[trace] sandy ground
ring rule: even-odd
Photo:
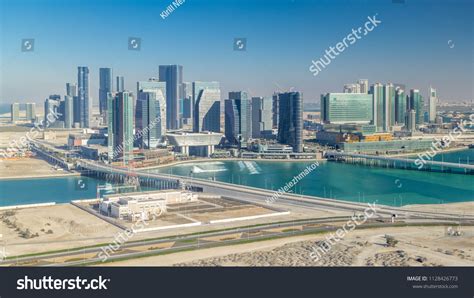
[[[263,266],[474,266],[474,227],[462,227],[463,235],[458,237],[446,236],[446,227],[438,227],[398,227],[357,230],[349,234],[342,240],[333,246],[326,254],[322,254],[318,260],[313,253],[318,241],[324,240],[325,234],[310,235],[213,248],[116,262],[107,264],[109,266]],[[385,234],[393,235],[398,242],[394,248],[385,246]]]
[[[464,215],[474,215],[474,201],[472,202],[451,203],[447,204],[435,204],[415,205],[411,205],[403,206],[403,209],[408,209],[410,210],[436,212],[450,213]],[[474,185],[473,187],[473,200],[474,198]]]
[[[0,211],[0,235],[0,246],[4,246],[8,256],[34,253],[53,250],[64,249],[83,246],[106,242],[110,240],[121,230],[90,214],[74,206],[67,204],[60,205],[13,210],[13,215],[7,215],[12,213],[5,211]],[[30,238],[21,237],[21,232],[24,232],[28,229],[32,235],[37,235]],[[8,226],[6,220],[16,224]]]
[[[21,158],[23,159],[11,160],[4,160],[0,161],[0,179],[9,178],[25,178],[61,176],[72,175],[66,171],[59,171],[53,168],[53,166],[44,160],[37,158]],[[72,174],[73,176],[78,174]]]

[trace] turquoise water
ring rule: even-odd
[[[298,183],[291,191],[295,193],[360,202],[371,202],[376,201],[380,204],[399,206],[409,204],[424,204],[474,201],[474,176],[443,173],[425,172],[369,167],[330,162],[320,162],[320,166],[313,171]],[[208,162],[181,164],[155,170],[155,172],[166,173],[205,179],[211,179],[262,188],[276,190],[283,186],[290,181],[311,163],[305,162],[235,161],[212,161]],[[0,180],[0,206],[51,202],[64,203],[78,199],[96,198],[97,186],[105,185],[105,181],[87,177],[64,177],[62,178],[49,178],[6,180]],[[473,150],[444,154],[443,160],[465,158],[473,155]],[[79,187],[79,180],[83,181],[84,188]]]
[[[71,177],[51,178],[19,179],[5,180],[0,180],[0,206],[18,205],[50,202],[63,203],[67,203],[73,200],[96,198],[97,185],[104,185],[106,182],[92,178],[80,176],[69,176]]]
[[[358,202],[371,202],[376,201],[380,204],[397,206],[409,204],[430,204],[469,201],[474,201],[474,175],[464,175],[379,168],[328,162],[320,162],[319,166],[302,180],[291,191],[295,193]],[[290,181],[310,164],[305,162],[287,162],[253,161],[246,162],[238,161],[224,161],[222,162],[209,162],[177,165],[172,167],[155,170],[156,172],[210,179],[244,185],[275,190],[283,186]]]

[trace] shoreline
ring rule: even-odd
[[[56,178],[68,177],[81,176],[81,173],[77,172],[73,173],[54,174],[50,175],[38,175],[32,176],[34,175],[18,176],[12,176],[0,177],[0,181],[5,180],[18,180],[23,179],[27,180],[34,179]]]
[[[470,148],[466,146],[464,146],[462,147],[451,148],[441,151],[437,152],[437,154],[441,154],[454,152],[459,151],[469,150]],[[408,156],[406,157],[413,156],[418,156],[419,153],[423,153],[426,151],[422,151],[422,152],[411,153],[407,153],[391,155],[387,155],[387,157],[401,157]]]

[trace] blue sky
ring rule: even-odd
[[[474,0],[438,1],[406,0],[402,3],[394,3],[390,0],[239,0],[187,0],[164,20],[159,15],[173,1],[167,0],[0,0],[1,94],[1,102],[26,101],[40,102],[51,93],[65,94],[65,82],[76,82],[78,65],[89,66],[91,73],[90,89],[96,105],[98,96],[98,67],[112,67],[115,75],[124,75],[127,89],[135,90],[136,81],[158,76],[158,64],[183,64],[185,81],[214,80],[221,82],[223,99],[230,90],[246,90],[255,96],[271,95],[273,91],[292,87],[303,92],[306,102],[317,101],[322,92],[341,92],[343,84],[362,78],[369,78],[369,83],[380,82],[405,83],[407,87],[420,89],[425,96],[430,84],[437,88],[439,96],[446,100],[471,100],[474,96]],[[333,46],[376,13],[382,24],[344,51],[315,78],[308,69],[312,60],[320,58],[329,46]],[[35,51],[26,53],[19,51],[22,38],[35,38]],[[142,51],[128,51],[127,43],[130,36],[142,38]],[[247,37],[247,52],[233,51],[234,37]]]

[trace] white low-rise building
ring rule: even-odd
[[[117,194],[104,197],[101,201],[99,207],[101,214],[105,214],[114,218],[125,219],[134,221],[139,220],[150,220],[158,217],[167,212],[167,205],[172,204],[183,203],[197,201],[198,195],[189,191],[179,190],[164,190],[162,191],[158,191],[122,194]]]

